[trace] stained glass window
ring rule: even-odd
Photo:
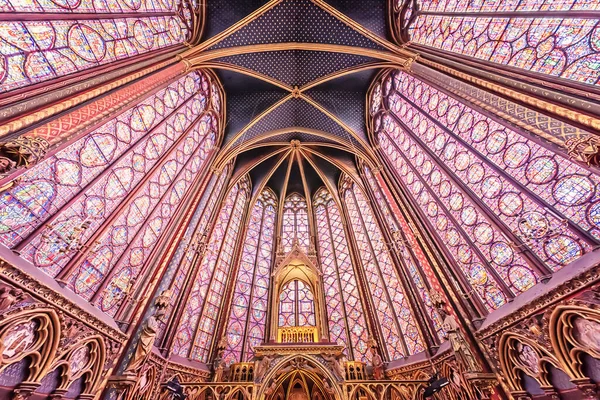
[[[214,228],[189,297],[176,335],[173,350],[175,354],[203,362],[207,362],[215,331],[216,320],[219,314],[227,280],[230,274],[241,225],[249,191],[249,181],[244,179],[233,187],[228,194],[221,208]]]
[[[227,365],[233,362],[250,361],[254,355],[253,348],[263,342],[264,338],[272,258],[273,254],[275,222],[277,211],[277,199],[272,191],[266,189],[261,194],[252,210],[243,247],[227,329],[228,344],[224,356]]]
[[[364,166],[363,169],[366,180],[377,202],[379,209],[383,215],[383,220],[387,223],[390,230],[395,237],[395,245],[404,264],[403,267],[409,274],[413,281],[414,285],[418,292],[440,340],[443,341],[445,337],[445,333],[442,329],[442,321],[435,308],[431,300],[429,293],[432,288],[424,277],[420,267],[425,267],[428,262],[422,253],[418,255],[423,257],[414,257],[419,253],[419,248],[412,232],[400,214],[392,212],[390,204],[393,204],[393,200],[382,189],[381,185],[372,173],[368,166]],[[400,229],[398,221],[402,225],[402,229]],[[408,236],[412,239],[408,244]]]
[[[175,300],[179,298],[187,278],[190,273],[195,260],[200,256],[200,249],[203,243],[207,242],[207,232],[211,218],[216,208],[220,196],[223,191],[226,180],[229,176],[229,166],[219,175],[213,175],[205,190],[193,216],[192,221],[185,235],[186,240],[181,242],[177,251],[171,262],[176,265],[176,270],[173,275],[170,287],[173,300],[169,305],[164,314],[171,317],[173,308],[177,304]],[[162,347],[161,342],[164,337],[167,320],[159,321],[160,326],[157,332],[155,343],[158,347]],[[181,251],[182,255],[177,258],[177,254]]]
[[[581,12],[600,11],[600,2],[572,0],[564,1],[530,0],[508,1],[472,1],[442,0],[438,1],[419,1],[420,9],[414,22],[409,29],[411,39],[414,43],[447,52],[525,70],[590,84],[598,84],[600,77],[600,46],[596,43],[600,21],[595,17],[586,18]]]
[[[390,359],[396,359],[423,351],[424,346],[411,310],[404,294],[401,282],[389,251],[371,208],[362,190],[346,178],[342,194],[350,218],[349,225],[351,226],[367,281],[368,287],[387,350]]]
[[[542,269],[555,270],[573,261],[592,248],[594,241],[589,235],[599,236],[590,212],[597,203],[599,176],[539,145],[528,138],[487,117],[471,107],[404,72],[397,71],[384,77],[381,85],[384,97],[373,102],[371,109],[376,113],[375,122],[378,140],[385,156],[401,181],[434,229],[471,286],[490,310],[507,302],[507,296],[523,292],[536,283]],[[535,257],[527,257],[522,250],[527,249]],[[565,224],[565,220],[573,221],[573,226]]]
[[[308,218],[308,210],[306,200],[296,192],[287,197],[284,204],[281,242],[282,250],[286,253],[292,250],[294,243],[298,243],[299,247],[308,253],[310,240],[310,236]]]
[[[138,0],[119,0],[108,2],[85,0],[29,1],[9,0],[2,3],[2,12],[16,15],[15,19],[0,21],[0,38],[2,42],[0,49],[0,74],[1,80],[0,93],[6,92],[95,67],[123,60],[183,43],[187,35],[187,28],[178,11],[178,3],[173,0],[149,2]],[[102,14],[101,20],[93,14]]]
[[[205,169],[207,159],[213,154],[217,140],[218,118],[206,102],[210,95],[211,79],[202,72],[196,71],[182,77],[110,119],[83,137],[76,138],[62,149],[22,174],[18,185],[0,195],[0,241],[11,248],[18,249],[23,257],[50,275],[66,281],[67,286],[111,315],[115,315],[125,295],[131,291],[136,279],[148,272],[144,264],[183,200]]]
[[[279,303],[279,327],[289,327],[316,326],[314,295],[309,284],[299,279],[294,279],[286,283],[282,288],[280,292]]]
[[[318,252],[322,269],[325,298],[329,327],[330,341],[346,346],[345,354],[348,359],[367,362],[368,347],[367,343],[369,335],[365,318],[365,314],[360,297],[357,281],[350,254],[340,212],[330,193],[323,187],[315,195],[314,204],[314,212],[316,216]]]

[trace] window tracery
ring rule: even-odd
[[[264,341],[272,257],[273,255],[275,223],[277,212],[277,200],[275,195],[270,189],[265,189],[259,197],[251,212],[245,240],[244,239],[242,252],[227,329],[228,345],[224,355],[225,363],[250,361],[254,355],[253,348]]]
[[[139,0],[121,0],[109,2],[101,2],[89,0],[61,0],[40,2],[13,0],[4,3],[2,7],[4,13],[14,13],[20,17],[0,22],[0,37],[4,45],[0,48],[0,94],[57,78],[94,67],[116,62],[183,43],[188,34],[188,23],[181,18],[190,18],[179,13],[180,3],[174,0],[147,2]]]
[[[385,344],[390,359],[396,359],[423,351],[424,346],[415,321],[407,300],[403,293],[402,285],[384,239],[368,202],[361,189],[354,184],[346,180],[342,189],[342,194],[348,211],[349,221],[358,249],[377,317],[383,336],[382,340]]]
[[[284,204],[281,243],[284,254],[292,250],[293,246],[296,241],[301,249],[307,253],[309,249],[310,239],[308,216],[308,208],[305,198],[296,193],[294,193],[287,197]]]
[[[384,154],[415,201],[430,221],[468,281],[489,309],[496,309],[507,301],[507,297],[523,292],[535,284],[544,271],[558,270],[591,249],[598,237],[598,229],[592,219],[597,200],[598,176],[560,155],[542,147],[527,137],[502,125],[458,100],[404,72],[397,71],[386,76],[378,86],[383,93],[382,98],[374,98],[370,108],[375,117],[377,138]],[[526,257],[522,249],[528,249],[536,257]]]
[[[429,295],[430,287],[426,284],[426,280],[419,266],[419,262],[427,262],[424,260],[416,260],[407,247],[412,245],[409,243],[405,243],[401,236],[401,230],[396,220],[401,217],[393,214],[390,208],[389,202],[394,200],[388,199],[383,192],[379,184],[368,166],[363,166],[363,171],[367,182],[372,191],[378,206],[384,216],[384,220],[393,234],[398,235],[394,244],[404,264],[404,268],[409,274],[422,300],[428,315],[433,324],[440,341],[444,341],[445,333],[442,328],[442,322]],[[411,234],[405,230],[403,234],[408,235]]]
[[[201,199],[196,209],[192,224],[186,233],[186,237],[190,238],[188,242],[183,242],[178,245],[180,246],[171,262],[176,265],[176,270],[173,275],[170,288],[173,299],[179,299],[186,282],[186,279],[190,273],[195,259],[199,256],[202,251],[201,246],[206,245],[207,237],[206,237],[210,224],[211,217],[215,214],[215,210],[218,202],[224,189],[225,183],[229,175],[230,166],[229,165],[218,175],[213,175],[203,194]],[[167,326],[167,321],[161,319],[159,322],[160,326],[156,336],[155,345],[159,347],[164,347],[160,344],[164,337]],[[169,320],[172,323],[177,320],[172,317],[173,308],[178,304],[175,300],[168,305],[165,311],[165,315],[171,316]],[[179,256],[179,252],[183,253]]]
[[[182,77],[119,114],[84,136],[74,139],[58,152],[21,174],[19,184],[0,195],[0,242],[21,252],[21,256],[52,276],[66,281],[68,287],[113,316],[141,273],[153,247],[164,232],[169,222],[216,148],[219,119],[206,101],[210,98],[211,78],[203,72],[195,71]]]
[[[315,307],[315,302],[314,295],[311,289],[310,285],[299,279],[294,279],[286,283],[282,288],[280,292],[279,303],[279,312],[278,327],[293,327],[316,326]]]
[[[323,276],[324,291],[329,325],[330,340],[335,343],[344,344],[346,348],[345,352],[348,359],[366,362],[367,360],[369,334],[360,297],[358,286],[349,251],[348,244],[342,221],[342,217],[337,205],[330,194],[324,187],[315,194],[314,209],[317,228],[317,239],[320,260]]]
[[[408,31],[414,43],[460,55],[537,73],[544,74],[589,84],[598,84],[600,77],[600,47],[597,40],[600,30],[598,18],[582,16],[581,11],[599,11],[600,7],[597,2],[571,0],[563,1],[523,0],[511,2],[500,2],[443,0],[439,1],[419,1],[419,12]],[[408,22],[409,15],[403,19]]]
[[[215,331],[218,314],[220,310],[227,279],[230,274],[239,233],[249,192],[249,181],[245,179],[233,187],[228,194],[220,210],[216,224],[210,237],[206,254],[202,260],[198,274],[195,280],[178,329],[173,348],[173,352],[180,356],[203,362],[207,362]]]

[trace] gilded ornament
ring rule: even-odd
[[[21,136],[0,144],[0,173],[9,173],[13,168],[24,167],[28,167],[39,162],[45,155],[49,147],[49,142],[42,138],[38,137],[33,137]]]

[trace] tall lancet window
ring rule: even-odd
[[[178,355],[202,362],[207,362],[210,349],[214,338],[216,321],[220,311],[228,277],[230,276],[236,247],[244,216],[245,209],[249,193],[249,181],[245,179],[233,186],[228,194],[220,210],[217,221],[210,238],[205,256],[202,260],[196,279],[186,305],[174,343],[173,352]]]
[[[365,318],[365,314],[360,297],[356,276],[353,266],[339,208],[329,192],[325,188],[321,188],[316,194],[314,200],[314,210],[316,219],[318,252],[323,274],[323,281],[329,328],[330,340],[346,346],[346,355],[347,359],[367,362],[367,343],[369,335]]]
[[[167,329],[175,320],[173,309],[181,305],[178,300],[182,294],[185,285],[191,270],[194,264],[194,260],[197,260],[200,243],[205,243],[210,225],[211,219],[214,215],[218,206],[218,202],[225,188],[225,184],[229,176],[230,167],[229,165],[218,175],[213,175],[202,195],[201,199],[194,212],[194,216],[186,234],[186,239],[179,244],[183,250],[178,249],[170,263],[177,265],[177,269],[172,279],[170,289],[172,293],[172,300],[165,312],[169,319],[159,321],[160,327],[156,336],[155,345],[162,348],[161,340],[162,342]],[[179,251],[184,254],[177,255]]]
[[[600,77],[600,47],[598,43],[599,21],[597,17],[585,17],[585,13],[600,11],[600,3],[596,1],[565,0],[561,1],[528,0],[512,1],[419,1],[420,11],[409,29],[412,42],[454,55],[464,56],[511,67],[591,84],[598,84]]]
[[[393,262],[383,236],[368,202],[363,192],[356,184],[346,181],[342,190],[342,195],[348,211],[351,226],[367,281],[369,290],[381,329],[382,339],[385,344],[390,359],[396,359],[417,353],[425,349],[413,315],[403,291],[402,285],[396,267]]]
[[[373,90],[383,92],[383,101],[374,99],[372,110],[378,113],[375,120],[376,135],[384,155],[411,196],[463,274],[466,281],[490,310],[505,304],[507,299],[532,287],[540,277],[573,261],[592,248],[600,235],[598,191],[599,176],[566,158],[539,145],[528,137],[504,126],[458,100],[402,71],[395,71],[384,78],[383,85]]]
[[[205,170],[206,162],[214,152],[220,119],[210,108],[210,78],[202,72],[192,72],[107,121],[83,137],[77,138],[53,155],[21,174],[19,184],[0,195],[0,242],[20,252],[21,256],[52,276],[67,282],[67,287],[114,316],[118,306],[142,272],[149,255],[183,200]]]
[[[282,248],[285,253],[291,251],[296,240],[302,250],[308,253],[310,238],[308,216],[308,208],[305,198],[296,193],[293,193],[287,197],[284,204],[282,228],[281,243]]]
[[[288,281],[280,291],[279,304],[279,318],[278,323],[279,327],[293,327],[316,326],[315,307],[315,300],[314,295],[309,284],[298,279]]]
[[[397,236],[393,239],[396,240],[395,245],[399,251],[405,270],[409,273],[414,285],[418,292],[436,331],[440,340],[444,341],[445,333],[442,329],[442,322],[433,304],[429,293],[430,287],[428,287],[422,271],[418,264],[429,262],[423,258],[420,259],[416,258],[407,247],[407,244],[403,242],[402,234],[407,237],[414,233],[405,231],[401,233],[400,225],[396,222],[403,217],[399,215],[395,215],[390,208],[390,203],[395,199],[390,199],[384,191],[368,166],[364,166],[363,169],[366,181],[370,187],[380,211],[382,212],[384,219],[393,235]]]
[[[251,212],[243,247],[227,329],[228,345],[224,356],[227,364],[234,362],[250,361],[254,355],[253,348],[263,342],[264,338],[271,268],[274,246],[274,239],[275,221],[277,213],[277,198],[271,190],[265,188],[259,197]]]
[[[105,1],[83,0],[65,0],[32,2],[20,0],[9,0],[2,3],[2,11],[9,16],[0,22],[0,36],[3,44],[0,48],[1,62],[0,75],[1,79],[0,94],[79,72],[113,63],[120,65],[129,58],[155,52],[182,44],[186,38],[190,21],[181,19],[179,11],[180,3],[175,0],[156,1],[126,0]]]

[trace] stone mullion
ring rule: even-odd
[[[281,222],[279,218],[284,214],[279,212],[278,208],[281,203],[275,197],[275,203],[274,205],[275,209],[273,235],[273,242],[271,254],[268,291],[267,298],[267,308],[265,318],[265,325],[263,342],[274,340],[275,336],[272,336],[273,323],[272,318],[273,310],[278,311],[278,304],[275,299],[273,299],[275,288],[273,280],[271,275],[275,267],[279,242],[277,234],[280,231],[279,226]],[[274,329],[276,332],[276,325]]]
[[[389,360],[391,360],[377,316],[374,305],[371,300],[370,290],[364,269],[358,245],[357,245],[353,227],[348,227],[348,222],[351,224],[350,216],[345,204],[343,201],[340,213],[344,230],[347,237],[348,245],[352,266],[355,273],[362,308],[365,312],[365,319],[368,325],[367,327],[369,334],[378,339],[379,347],[385,357]],[[340,193],[341,197],[343,198],[343,193]]]
[[[213,283],[215,274],[219,265],[221,258],[221,254],[225,243],[226,234],[230,226],[235,210],[236,205],[240,195],[240,189],[238,192],[233,203],[231,213],[228,219],[226,229],[224,230],[225,234],[222,241],[219,245],[219,250],[217,253],[217,257],[214,268],[211,274],[211,277],[207,286],[207,290],[206,294],[204,298],[198,314],[199,316],[198,323],[195,328],[188,353],[188,359],[194,350],[195,344],[198,334],[199,327],[201,322],[200,320],[204,312],[210,291],[210,289]],[[223,200],[221,207],[219,207],[219,213],[217,217],[217,220],[223,207],[225,203],[227,195]],[[209,244],[214,233],[214,225],[213,228],[213,232],[209,238],[208,242]],[[231,189],[235,188],[235,185]],[[209,353],[210,356],[210,350]]]
[[[388,305],[393,314],[393,320],[396,326],[399,336],[400,341],[403,346],[403,354],[407,357],[410,355],[404,337],[404,333],[398,320],[395,307],[385,284],[385,280],[382,275],[378,260],[376,259],[377,254],[368,235],[368,231],[362,214],[359,210],[358,214],[366,236],[366,240],[370,248],[373,260],[372,261],[375,266],[376,272],[383,286],[386,300],[387,298]],[[353,197],[356,208],[359,209],[359,205],[355,194],[353,190],[349,191]],[[371,202],[367,201],[367,207],[370,207],[372,212]]]
[[[15,118],[19,118],[30,113],[35,113],[36,109],[54,104],[58,102],[66,102],[72,99],[76,103],[71,106],[77,106],[82,101],[77,101],[79,94],[99,90],[95,96],[102,96],[104,85],[129,75],[144,71],[144,69],[166,62],[170,64],[177,62],[175,55],[184,47],[182,46],[170,47],[157,50],[148,54],[133,56],[137,61],[133,63],[126,63],[123,59],[107,65],[115,67],[113,68],[90,72],[90,69],[78,72],[49,81],[31,85],[21,89],[22,94],[16,96],[20,89],[16,89],[0,96],[0,105],[3,109],[3,114],[0,120],[0,124]],[[22,98],[25,94],[28,98]],[[152,72],[142,74],[146,75]]]
[[[251,196],[247,195],[245,201],[244,210],[242,214],[242,219],[235,240],[235,245],[231,260],[231,264],[229,272],[229,281],[227,282],[224,294],[221,299],[219,307],[219,314],[215,320],[215,329],[213,335],[216,340],[212,340],[210,349],[208,349],[208,360],[213,360],[218,350],[217,348],[221,337],[225,336],[231,306],[235,290],[235,286],[239,269],[241,266],[241,257],[243,250],[244,242],[249,226],[249,220],[251,215],[252,209],[250,202]],[[234,217],[233,212],[236,210],[234,206],[230,220]]]
[[[152,175],[162,167],[164,162],[168,159],[170,155],[174,153],[179,145],[184,141],[196,124],[202,118],[203,114],[187,127],[187,129],[176,139],[172,145],[141,179],[120,202],[119,206],[115,208],[109,216],[96,230],[87,240],[86,244],[95,242],[105,231],[109,229],[112,223],[116,220],[127,205],[129,205],[138,193],[150,179]],[[86,250],[81,252],[70,260],[62,269],[60,273],[56,276],[57,280],[66,280],[77,267],[80,261],[84,260],[90,252],[91,245]],[[206,135],[196,149],[203,143],[207,136]]]
[[[0,126],[0,137],[7,137],[11,140],[20,143],[27,141],[37,142],[36,155],[28,160],[18,159],[15,166],[2,168],[6,175],[0,181],[0,187],[10,187],[22,172],[22,167],[34,165],[59,151],[71,143],[83,137],[106,121],[106,119],[117,111],[135,105],[170,83],[185,72],[185,65],[181,62],[169,66],[173,61],[166,61],[107,84],[100,88],[81,94],[76,97],[18,119],[11,121]],[[65,113],[53,119],[48,118],[64,111]],[[20,144],[19,149],[26,149],[28,145]],[[112,90],[112,92],[102,97],[97,96]],[[36,127],[27,131],[23,131],[32,125]],[[47,121],[38,125],[33,125],[43,120]],[[16,136],[20,131],[25,132],[20,136]],[[0,143],[2,147],[7,143]],[[1,157],[2,161],[8,157]],[[75,106],[85,102],[79,107]]]
[[[112,173],[112,168],[124,158],[133,152],[135,147],[144,140],[149,139],[154,135],[156,130],[161,126],[169,119],[181,111],[187,104],[191,102],[195,95],[194,94],[168,115],[163,118],[157,125],[142,136],[134,143],[130,144],[129,148],[105,166],[107,167],[88,183],[64,204],[61,206],[41,224],[18,243],[13,249],[20,251],[45,229],[48,224],[50,224],[61,216],[62,212],[66,210],[78,200],[85,195],[88,190],[94,187],[94,185],[107,175]],[[179,138],[175,139],[169,148],[165,149],[165,154],[169,153],[180,141],[180,139],[186,135],[184,134]],[[173,81],[168,83],[152,92],[148,97],[171,84]],[[196,124],[207,113],[202,113],[190,126]],[[130,192],[135,191],[138,186],[145,180],[142,178],[135,187],[131,188]],[[121,207],[124,201],[112,211],[115,213]],[[152,168],[161,163],[159,159]],[[119,181],[120,185],[124,188],[120,180]],[[152,172],[147,172],[146,176]]]
[[[385,222],[385,218],[381,214],[379,207],[372,207],[375,218],[382,232],[383,237],[389,244],[388,248],[394,264],[394,268],[399,277],[410,304],[411,308],[415,314],[415,320],[422,337],[425,340],[427,349],[437,348],[438,344],[437,335],[431,319],[420,296],[416,291],[411,276],[407,272],[405,262],[400,255],[398,246],[391,232],[389,232],[389,226]],[[377,201],[368,182],[363,172],[361,170],[361,176],[365,185],[367,195],[371,205],[378,205]],[[386,197],[380,192],[383,200],[386,201]],[[396,216],[392,214],[390,208],[390,213],[396,221]],[[420,324],[425,321],[425,328]],[[413,257],[413,263],[418,264]]]
[[[263,234],[265,217],[268,204],[263,203],[260,226],[258,233],[257,248],[254,260],[254,269],[252,277],[252,282],[250,287],[250,291],[246,321],[244,327],[244,335],[242,339],[241,353],[239,362],[242,362],[244,358],[245,354],[246,345],[248,341],[248,331],[250,323],[251,305],[254,299],[254,288],[257,274],[256,267],[263,242]],[[249,226],[249,222],[253,209],[256,205],[249,205],[249,209],[248,228]],[[229,309],[226,315],[230,315],[230,311],[233,299],[229,303]],[[242,249],[240,253],[240,258],[243,252],[244,245],[242,244]],[[242,260],[240,259],[239,267],[240,269]],[[246,232],[243,238],[245,238]],[[233,292],[235,294],[235,288]]]
[[[427,182],[423,182],[423,186],[430,194],[435,199],[439,201],[435,201],[444,211],[449,219],[463,238],[467,244],[474,252],[480,260],[486,271],[493,276],[500,289],[508,299],[513,299],[515,295],[506,284],[495,269],[490,265],[487,259],[480,250],[473,242],[467,233],[463,230],[462,226],[448,210],[444,204],[439,199],[435,192],[432,190]],[[388,135],[388,139],[392,143],[400,157],[402,157],[404,161],[414,173],[420,176],[418,171],[415,170],[413,166],[403,153],[392,140]],[[445,246],[443,241],[440,237],[440,242],[444,248]],[[470,284],[468,285],[474,290],[475,290]],[[431,228],[435,231],[435,228]]]
[[[173,237],[181,237],[191,221],[195,208],[201,199],[203,194],[202,188],[205,184],[205,179],[207,176],[208,168],[204,169],[190,186],[191,189],[185,194],[186,199],[183,199],[170,219],[168,224],[164,231],[165,233],[161,235],[156,244],[148,256],[148,260],[143,266],[139,274],[142,279],[137,281],[135,287],[154,290],[154,285],[147,286],[143,283],[152,277],[147,274],[152,266],[164,266],[165,274],[170,261],[174,255],[176,249],[179,244],[173,241]],[[115,320],[121,320],[126,319],[123,314],[126,314],[127,301],[123,301],[115,317]],[[206,160],[206,164],[212,162],[217,152],[213,152]],[[157,262],[150,262],[156,258],[160,261]]]
[[[442,288],[452,288],[453,286],[445,279],[448,274],[446,271],[451,272],[450,278],[454,279],[461,284],[460,290],[466,293],[472,289],[459,266],[456,263],[452,255],[448,253],[441,239],[437,234],[430,235],[436,231],[427,219],[423,217],[421,210],[415,207],[410,207],[413,214],[411,220],[422,224],[420,231],[428,233],[427,238],[421,236],[423,247],[426,251],[428,260],[434,265],[438,265],[436,269],[438,279],[443,283]],[[480,319],[489,313],[487,309],[478,296],[474,296],[467,297],[454,294],[458,302],[460,298],[466,303],[467,307],[474,318]],[[409,195],[407,195],[402,187],[401,180],[396,174],[393,168],[388,166],[384,155],[380,154],[380,158],[384,159],[384,167],[391,177],[389,180],[402,196],[403,200],[403,204],[412,204]],[[436,261],[441,260],[446,262],[449,268],[440,267]],[[432,251],[439,252],[439,254],[432,254]],[[383,150],[378,149],[379,153]]]
[[[582,88],[566,87],[564,82],[554,83],[547,80],[536,80],[524,78],[523,74],[505,71],[500,74],[499,69],[502,65],[496,64],[492,65],[484,60],[479,60],[472,58],[466,59],[457,59],[457,54],[446,54],[442,49],[438,52],[431,52],[428,48],[415,44],[410,45],[421,53],[422,59],[416,64],[430,65],[434,67],[433,63],[438,63],[466,74],[472,75],[495,84],[516,90],[533,97],[570,108],[574,108],[582,112],[599,114],[600,106],[597,101],[600,100],[600,91],[590,92],[589,88]],[[543,91],[538,87],[543,85]],[[440,53],[444,54],[443,58]]]
[[[101,284],[95,292],[90,301],[91,304],[97,301],[112,279],[114,274],[125,261],[126,256],[131,246],[144,232],[144,227],[152,214],[153,210],[149,210],[148,215],[145,216],[143,225],[142,223],[132,240],[128,244],[119,257],[117,261],[114,265],[106,274]],[[192,161],[193,157],[198,154],[198,152],[203,145],[207,137],[206,135],[198,145],[195,152],[188,158],[181,168],[179,172],[165,191],[156,204],[157,206],[161,204],[165,198],[169,195],[172,188],[177,179],[181,177],[187,167]],[[208,168],[207,164],[209,156],[200,167]],[[159,241],[163,234],[162,234],[157,236]],[[173,218],[172,216],[168,221],[171,222]],[[181,202],[177,207],[178,208],[181,206]],[[109,229],[108,224],[105,229]],[[81,257],[84,261],[85,257]],[[76,269],[77,264],[74,264]]]
[[[547,208],[552,213],[561,216],[566,222],[570,231],[572,232],[583,241],[593,247],[599,244],[598,239],[594,237],[568,218],[564,216],[562,212],[508,174],[494,163],[488,160],[486,156],[470,146],[464,139],[440,123],[427,112],[409,99],[401,95],[405,101],[420,111],[424,116],[437,125],[451,136],[455,140],[470,150],[480,158],[483,163],[517,187],[529,197],[534,202],[543,208]],[[438,90],[455,99],[467,107],[488,117],[494,121],[518,133],[555,153],[564,153],[565,149],[561,147],[548,146],[548,143],[540,143],[536,140],[537,136],[531,138],[531,132],[527,131],[523,131],[519,128],[508,125],[506,120],[479,106],[464,98],[459,96],[448,88],[440,86],[438,82],[432,80],[421,74],[414,74],[418,79]],[[599,173],[595,168],[586,168],[593,173]]]
[[[346,330],[346,335],[350,354],[349,355],[351,360],[356,360],[356,356],[354,353],[354,344],[351,339],[350,329],[345,302],[344,291],[342,287],[341,282],[338,260],[338,251],[335,244],[333,233],[331,226],[331,218],[329,214],[329,209],[328,205],[331,204],[336,207],[334,200],[330,200],[323,205],[327,221],[327,228],[329,232],[329,240],[331,247],[335,269],[336,282],[340,295],[341,304],[340,305],[342,309],[344,318],[344,323]],[[327,313],[327,308],[325,304],[325,313]]]
[[[165,348],[164,344],[169,336],[169,332],[175,327],[176,316],[183,301],[185,293],[195,261],[199,253],[198,248],[193,249],[194,255],[190,262],[190,266],[186,274],[183,278],[183,282],[180,290],[176,298],[171,300],[171,306],[167,313],[167,320],[164,325],[164,328],[157,333],[157,344],[161,350]],[[181,264],[185,262],[186,256],[190,246],[197,246],[196,238],[198,238],[198,232],[203,214],[203,211],[198,218],[196,225],[192,227],[190,224],[188,229],[191,228],[189,237],[184,239],[180,242],[179,246],[184,246],[181,258],[178,263],[174,268],[173,275],[166,286],[168,289],[172,289],[179,269],[181,268]],[[210,200],[210,197],[214,195],[214,189],[218,182],[218,175],[210,171],[206,175],[202,186],[198,193],[198,201],[193,205],[194,213],[197,212],[197,208],[205,195],[207,196],[207,204]],[[173,262],[172,257],[169,261],[169,263]],[[185,239],[189,241],[184,245]],[[206,193],[208,188],[211,193]],[[213,187],[210,186],[213,180]],[[190,222],[194,217],[193,213]]]
[[[508,227],[504,221],[500,220],[486,204],[482,202],[479,196],[474,193],[472,189],[465,184],[437,155],[410,129],[392,112],[388,113],[405,131],[412,140],[419,145],[423,152],[431,158],[433,164],[437,165],[446,175],[450,181],[454,183],[459,191],[472,201],[474,205],[488,221],[493,226],[510,241],[516,244],[521,248],[527,249],[527,252],[520,252],[523,258],[531,268],[537,272],[540,278],[551,275],[553,271],[545,264],[531,248],[527,245]],[[411,168],[418,172],[411,164]],[[442,128],[447,132],[447,128]]]
[[[163,341],[163,348],[167,349],[169,354],[171,352],[174,340],[177,333],[177,329],[181,322],[181,318],[185,310],[185,303],[183,300],[188,298],[193,288],[194,282],[198,279],[199,269],[206,254],[207,247],[218,218],[221,208],[224,203],[227,193],[227,179],[220,188],[221,192],[217,194],[218,198],[214,205],[214,207],[211,211],[211,215],[205,228],[206,240],[204,249],[195,249],[194,252],[195,253],[179,297],[180,301],[176,303],[176,307],[170,320],[165,333]],[[216,185],[212,192],[211,196],[215,195]],[[218,184],[218,177],[215,185]]]
[[[159,293],[157,291],[160,287],[163,280],[168,271],[168,264],[174,255],[180,239],[183,235],[193,217],[195,207],[200,202],[202,195],[202,190],[195,196],[190,196],[188,203],[188,211],[182,214],[183,219],[179,225],[178,230],[171,239],[169,247],[162,259],[154,265],[164,265],[164,268],[158,268],[158,272],[153,278],[153,282],[150,282],[148,286],[150,288],[149,292],[152,292],[152,296],[148,296],[146,302],[142,299],[139,303],[135,304],[134,316],[130,315],[124,318],[132,322],[128,327],[127,332],[130,336],[130,343],[125,347],[117,364],[119,367],[119,373],[126,366],[123,361],[128,354],[134,350],[138,341],[135,333],[141,328],[141,324],[149,318],[154,309],[154,301]],[[209,176],[206,173],[198,182],[199,187],[204,186],[206,180]],[[142,313],[145,313],[142,319]],[[212,158],[214,159],[215,152]],[[152,298],[152,301],[147,301]]]
[[[467,83],[478,89],[486,91],[504,99],[509,100],[518,106],[529,107],[543,116],[550,115],[558,121],[567,123],[575,127],[596,133],[600,127],[600,118],[588,109],[589,102],[583,102],[575,97],[569,97],[565,94],[567,101],[571,101],[583,108],[584,112],[574,110],[572,105],[563,105],[554,98],[561,95],[560,89],[567,87],[575,87],[578,82],[570,82],[568,86],[563,82],[561,86],[557,87],[552,97],[548,91],[548,97],[536,97],[537,92],[533,88],[526,86],[530,90],[522,91],[520,85],[515,87],[505,83],[498,84],[488,77],[482,78],[471,70],[466,72],[446,62],[442,63],[441,60],[423,57],[419,62],[411,64],[410,71],[416,72],[421,71],[425,68],[430,68],[436,71]],[[586,98],[595,97],[600,100],[600,95],[594,97],[593,85],[587,85],[577,95]],[[529,123],[515,118],[514,124],[522,126]],[[549,140],[553,142],[564,140],[558,136],[555,140]],[[553,134],[547,134],[543,137],[547,139]],[[529,130],[536,131],[535,128]]]

